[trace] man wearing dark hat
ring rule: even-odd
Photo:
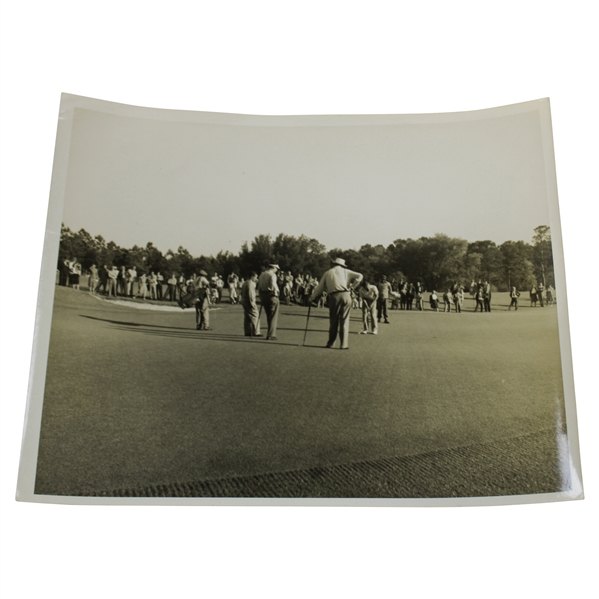
[[[310,302],[315,301],[326,291],[329,305],[329,316],[330,320],[329,337],[326,347],[331,348],[335,342],[338,332],[340,339],[340,349],[348,349],[349,323],[352,301],[350,292],[362,281],[363,275],[348,269],[343,259],[337,258],[331,260],[332,268],[325,273],[311,295]]]
[[[268,330],[266,340],[277,340],[277,326],[279,307],[279,288],[277,282],[277,273],[279,266],[274,263],[270,263],[260,275],[258,281],[258,289],[262,306],[267,316]]]
[[[196,322],[196,330],[210,330],[209,323],[209,304],[210,306],[209,290],[210,284],[208,280],[206,271],[200,270],[198,278],[195,281],[195,290],[196,298],[195,302]]]

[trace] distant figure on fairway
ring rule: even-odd
[[[134,266],[127,270],[126,285],[126,295],[129,297],[133,297],[133,286],[138,277],[136,267]]]
[[[444,312],[451,313],[451,307],[453,303],[453,295],[451,291],[451,289],[447,289],[447,291],[443,294],[444,308]]]
[[[163,286],[164,276],[159,272],[156,273],[157,283],[157,299],[162,301],[163,297],[163,289],[162,284]]]
[[[480,307],[481,314],[484,310],[485,312],[484,302],[484,298],[485,294],[483,285],[481,284],[480,284],[477,289],[475,297],[476,303],[475,307],[474,312],[477,312]]]
[[[117,294],[121,296],[127,296],[127,281],[126,283],[127,275],[127,270],[125,266],[121,266],[119,272],[117,279]]]
[[[114,295],[116,298],[117,292],[117,283],[119,271],[115,265],[108,272],[108,296]]]
[[[377,302],[379,294],[378,288],[374,285],[369,284],[364,278],[358,287],[358,296],[361,300],[363,327],[361,334],[367,334],[369,331],[369,320],[370,322],[370,332],[375,335],[378,333],[377,324]]]
[[[390,296],[391,290],[391,284],[387,280],[386,276],[383,275],[378,285],[378,321],[380,322],[383,317],[385,323],[389,324],[387,309],[388,300]]]
[[[234,271],[233,273],[229,274],[227,280],[228,287],[229,293],[229,300],[231,304],[236,304],[238,300],[237,294],[237,290],[238,276]]]
[[[69,277],[69,269],[68,258],[58,262],[59,278],[59,285],[68,287]]]
[[[424,290],[420,282],[417,282],[415,286],[415,296],[416,306],[419,311],[423,311],[424,295]]]
[[[538,289],[538,299],[541,307],[544,307],[544,286],[543,282],[539,282]]]
[[[210,284],[208,280],[206,271],[200,269],[199,275],[195,281],[195,293],[196,297],[195,301],[196,325],[196,330],[210,330],[209,323],[209,304],[210,306],[209,290]]]
[[[452,290],[453,300],[454,305],[456,313],[461,313],[461,308],[464,298],[464,287],[456,282]]]
[[[150,298],[151,299],[156,300],[157,298],[157,278],[156,274],[152,271],[148,279]]]
[[[511,310],[512,306],[517,310],[518,310],[518,299],[520,295],[520,292],[518,292],[515,286],[512,286],[510,294],[511,302],[507,310]]]
[[[222,299],[224,284],[224,280],[223,280],[221,275],[218,275],[216,282],[216,286],[218,291],[218,296],[217,303],[220,303]]]
[[[88,282],[89,292],[93,294],[98,286],[99,281],[98,276],[98,269],[96,265],[92,264],[90,268],[90,272]]]
[[[99,284],[97,288],[99,290],[100,287],[102,287],[102,293],[106,294],[108,290],[109,270],[107,265],[103,265],[103,267],[99,271],[98,276],[99,274]]]
[[[147,276],[144,272],[139,278],[139,283],[138,296],[139,296],[144,300],[146,299],[148,291],[147,280]]]
[[[262,306],[266,314],[268,325],[267,340],[277,340],[277,325],[279,309],[279,291],[276,274],[279,269],[278,264],[270,263],[258,279],[258,289]]]
[[[259,312],[256,302],[256,285],[258,280],[258,276],[256,272],[252,271],[242,285],[240,293],[240,302],[244,311],[244,332],[246,337],[262,337],[260,330]]]
[[[530,297],[531,307],[536,307],[538,299],[537,298],[537,290],[536,286],[533,285],[533,286],[530,291]]]
[[[81,264],[77,260],[77,258],[73,258],[69,263],[69,284],[73,289],[79,290],[81,271]]]
[[[487,281],[485,281],[483,291],[483,298],[484,308],[485,312],[491,312],[491,300],[492,292],[490,283]]]
[[[430,305],[430,306],[432,310],[438,312],[438,304],[439,306],[438,300],[438,296],[435,290],[434,289],[430,295],[429,301]]]
[[[350,291],[362,281],[362,274],[349,270],[346,265],[344,259],[336,258],[330,262],[332,267],[325,273],[311,295],[310,302],[316,301],[326,291],[329,305],[329,316],[330,320],[329,337],[326,347],[331,349],[339,333],[341,349],[348,349],[349,322],[352,303]]]
[[[165,299],[172,302],[176,300],[177,277],[174,272],[167,281],[167,288],[165,296]]]

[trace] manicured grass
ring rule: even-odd
[[[472,314],[473,303],[467,298],[464,314],[390,311],[391,325],[380,324],[378,336],[360,335],[361,313],[354,309],[349,351],[325,350],[328,322],[326,309],[312,309],[306,346],[302,346],[307,309],[282,305],[277,342],[244,338],[242,308],[222,303],[211,314],[212,332],[195,331],[194,311],[157,312],[113,304],[70,289],[56,288],[56,293],[36,483],[36,494],[96,494],[184,482],[255,476],[434,454],[482,444],[493,447],[543,431],[561,432],[563,393],[555,307],[529,309],[522,300],[519,312],[507,312],[507,294],[495,294],[493,312]],[[465,494],[477,492],[458,463],[445,475],[442,489],[454,483]],[[499,458],[487,465],[489,494],[493,494],[493,472],[497,472],[496,494],[505,492],[505,475]],[[548,472],[557,469],[555,447],[537,454],[534,464],[548,463]],[[556,483],[543,474],[532,492],[544,492]],[[424,496],[435,496],[435,486],[429,479]],[[526,463],[518,462],[522,470],[515,479],[527,478]],[[364,496],[363,483],[355,492]]]

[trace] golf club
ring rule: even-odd
[[[308,330],[308,327],[312,303],[311,301],[309,302],[307,318],[304,336],[302,344],[302,346],[304,346]]]

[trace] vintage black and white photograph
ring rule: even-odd
[[[276,503],[385,500],[390,505],[444,504],[525,503],[582,498],[582,494],[549,100],[467,112],[412,115],[270,117],[151,109],[62,95],[41,288],[43,295],[19,491],[27,501],[135,501],[270,500]]]

